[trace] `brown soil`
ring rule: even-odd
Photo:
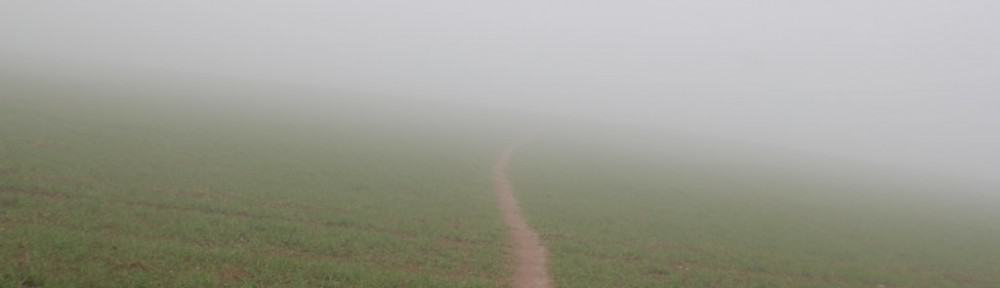
[[[498,199],[498,205],[509,231],[512,243],[512,251],[514,270],[512,282],[512,288],[548,288],[553,286],[547,270],[547,250],[542,244],[539,236],[527,223],[513,194],[513,190],[508,177],[509,164],[516,147],[510,147],[499,154],[494,167],[494,189]]]

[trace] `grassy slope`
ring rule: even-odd
[[[650,141],[620,133],[605,139],[568,134],[550,135],[520,149],[513,163],[513,182],[530,221],[542,235],[552,254],[553,274],[560,287],[884,287],[995,287],[1000,287],[1000,213],[988,209],[999,206],[996,197],[978,203],[960,196],[932,197],[948,190],[925,193],[863,179],[835,168],[810,170],[799,165],[730,160],[721,151],[695,145]]]
[[[30,85],[21,82],[0,84],[0,288],[22,285],[126,287],[158,286],[451,287],[501,287],[507,274],[503,259],[505,236],[489,187],[489,169],[495,147],[473,140],[432,140],[412,130],[428,127],[383,121],[375,129],[366,124],[366,116],[353,107],[327,109],[345,115],[295,115],[295,108],[233,102],[209,103],[196,97],[130,97],[145,93],[141,87],[128,91]],[[397,134],[393,127],[410,129]]]
[[[176,286],[501,287],[508,275],[503,258],[506,236],[495,211],[488,172],[495,152],[506,143],[486,135],[500,131],[486,122],[456,123],[458,118],[420,116],[411,105],[369,105],[353,100],[325,102],[313,110],[267,102],[268,93],[247,89],[265,97],[224,97],[240,91],[133,87],[107,90],[0,82],[0,288],[34,283],[49,286]],[[711,149],[631,139],[617,135],[603,140],[566,134],[546,136],[518,151],[513,168],[514,185],[530,221],[542,234],[552,254],[553,273],[562,287],[1000,287],[1000,233],[993,198],[976,204],[915,195],[912,191],[877,183],[847,184],[859,180],[835,171],[799,171],[798,166],[771,165],[761,170]],[[163,98],[202,93],[223,97]],[[157,93],[155,99],[132,96]]]

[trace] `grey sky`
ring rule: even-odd
[[[963,174],[985,179],[1000,178],[1000,96],[1000,1],[636,1],[462,1],[458,0],[254,1],[114,1],[108,0],[72,1],[6,0],[0,4],[0,59],[107,69],[132,66],[183,73],[212,74],[310,84],[411,97],[424,97],[655,126],[741,141],[754,142],[950,174]]]

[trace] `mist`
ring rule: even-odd
[[[1000,167],[1000,39],[1000,5],[994,1],[611,1],[352,1],[9,1],[0,10],[0,68],[9,74],[25,74],[120,77],[181,75],[192,78],[227,79],[363,93],[367,97],[420,100],[474,109],[502,109],[556,118],[642,127],[667,135],[683,134],[859,162],[883,167],[999,184]],[[276,102],[288,96],[272,95]]]

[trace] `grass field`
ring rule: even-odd
[[[502,120],[413,103],[377,103],[351,98],[323,102],[306,96],[297,101],[267,101],[276,90],[187,88],[137,85],[58,85],[42,82],[16,81],[0,83],[0,287],[507,287],[510,274],[507,237],[492,189],[492,162],[514,133]],[[511,166],[514,189],[529,223],[540,233],[550,255],[550,269],[558,287],[1000,287],[1000,216],[997,197],[971,192],[955,196],[965,188],[896,177],[891,180],[845,166],[813,167],[776,157],[687,142],[576,128],[546,130],[516,152]]]
[[[0,287],[152,287],[232,286],[311,287],[493,287],[505,284],[504,233],[490,187],[490,167],[495,148],[481,142],[418,138],[415,129],[426,128],[429,135],[441,131],[413,124],[382,122],[382,127],[367,126],[354,107],[334,107],[326,109],[346,115],[313,115],[324,119],[281,112],[279,107],[241,103],[207,103],[194,97],[132,97],[120,93],[125,90],[57,88],[5,83],[0,104]]]
[[[677,141],[657,140],[631,133],[563,133],[546,137],[522,148],[514,161],[513,180],[525,212],[550,249],[555,282],[564,287],[1000,287],[1000,214],[996,195],[962,194],[961,186],[910,186],[878,178],[876,174],[835,165],[810,167],[766,154],[748,157],[749,153],[727,155],[726,150]],[[920,183],[917,179],[896,179]]]

